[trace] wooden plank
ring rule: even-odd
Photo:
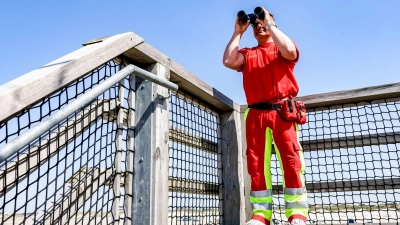
[[[390,133],[375,134],[354,136],[350,136],[337,138],[331,138],[312,140],[307,140],[301,141],[301,145],[304,151],[328,150],[342,148],[350,148],[367,146],[376,145],[383,145],[400,143],[400,132],[388,132]],[[215,143],[182,130],[172,127],[171,126],[169,135],[171,140],[183,145],[189,146],[197,149],[211,153],[216,154],[216,151],[213,150],[218,148],[216,143]],[[275,153],[273,145],[272,153]],[[245,139],[245,135],[242,136],[243,140]]]
[[[211,141],[206,139],[182,130],[174,127],[170,127],[169,130],[169,140],[174,142],[201,150],[207,152],[214,154],[218,154],[218,147],[217,143]]]
[[[99,187],[103,186],[105,182],[114,178],[115,172],[112,168],[107,169],[103,168],[83,168],[66,181],[73,185],[61,195],[59,197],[46,211],[51,213],[44,216],[44,225],[63,224],[68,224],[70,220],[78,211],[85,203],[86,201],[90,199],[93,193],[97,191]]]
[[[169,178],[168,182],[169,192],[182,193],[200,194],[205,195],[219,195],[219,185],[217,184],[210,183],[199,181],[186,180],[177,178]]]
[[[131,32],[109,37],[101,42],[83,47],[50,63],[45,65],[1,86],[0,87],[0,105],[5,106],[13,106],[11,107],[3,107],[0,111],[0,122],[6,120],[26,108],[34,104],[72,82],[88,73],[108,61],[116,57],[126,51],[132,48],[143,41],[143,39]]]
[[[305,103],[307,108],[315,108],[325,106],[330,106],[340,104],[355,103],[365,101],[369,101],[381,99],[400,97],[400,83],[393,83],[391,84],[381,85],[355,89],[332,92],[312,95],[302,96],[297,98]]]
[[[151,82],[137,78],[136,95],[136,115],[135,138],[135,158],[134,162],[135,170],[134,183],[133,212],[132,217],[144,224],[166,224],[168,219],[168,164],[169,160],[168,147],[168,100],[161,97],[168,96],[168,90]],[[167,77],[169,72],[165,67],[160,64],[155,64],[146,69],[159,76]]]
[[[147,43],[144,42],[127,51],[123,54],[126,58],[138,64],[146,64],[153,63],[157,62],[164,66],[171,71],[170,77],[170,81],[178,84],[180,90],[185,91],[198,98],[202,101],[217,108],[218,110],[223,111],[230,111],[233,109],[239,112],[239,105],[226,96],[197,77],[177,63]]]
[[[119,212],[121,193],[120,195],[121,173],[121,160],[123,148],[123,139],[122,135],[123,135],[124,112],[121,110],[119,110],[117,118],[117,128],[115,145],[116,149],[114,161],[115,177],[113,181],[113,189],[114,195],[112,207],[112,213],[114,220],[114,222],[118,224],[120,219],[120,212]],[[123,79],[119,82],[118,91],[118,101],[122,103],[125,101],[124,96],[125,89],[124,86],[125,79]]]
[[[389,133],[374,134],[353,136],[349,136],[336,138],[331,138],[303,141],[301,143],[303,151],[329,150],[333,149],[346,148],[350,148],[367,146],[376,145],[384,145],[400,143],[400,132],[387,132]]]
[[[134,163],[134,153],[135,155],[134,146],[134,140],[135,112],[134,108],[136,104],[135,86],[136,80],[136,76],[131,74],[130,79],[130,88],[133,89],[129,91],[128,102],[129,109],[128,113],[127,122],[127,142],[126,161],[125,168],[126,166],[124,186],[125,191],[124,206],[125,217],[124,218],[124,225],[132,225],[132,216],[133,194],[134,196],[133,189]],[[124,110],[119,110],[122,112]]]
[[[4,195],[16,185],[17,178],[20,181],[26,178],[33,172],[40,167],[43,163],[48,162],[44,159],[49,159],[65,146],[69,143],[73,141],[76,136],[81,134],[88,129],[100,119],[104,119],[101,117],[107,115],[106,119],[108,120],[112,119],[114,115],[114,111],[117,107],[118,103],[114,100],[103,99],[92,105],[86,109],[73,120],[68,121],[64,126],[62,126],[57,130],[50,134],[50,135],[46,140],[42,140],[39,145],[32,147],[28,150],[17,157],[8,162],[7,165],[0,169],[0,197]]]
[[[362,180],[342,181],[338,181],[314,183],[306,183],[307,193],[316,193],[339,192],[347,192],[362,191],[375,190],[400,189],[400,178],[386,178],[384,179]],[[273,194],[282,194],[282,185],[273,185]]]
[[[231,111],[220,115],[220,149],[219,156],[220,167],[222,170],[219,179],[222,185],[220,185],[220,199],[224,201],[222,202],[220,212],[223,217],[222,224],[244,224],[246,219],[245,202],[244,196],[245,186],[244,180],[243,153],[242,141],[241,117],[240,113],[236,111]]]
[[[168,187],[168,191],[178,193],[187,193],[207,195],[219,195],[220,189],[220,184],[210,183],[202,181],[189,180],[171,177],[169,177],[168,180],[167,184],[165,184],[165,187]],[[124,181],[127,180],[129,173],[125,172],[121,173],[121,180],[120,187],[126,187],[127,183],[127,182]],[[106,186],[110,186],[113,185],[113,180],[109,180],[109,182],[106,182],[102,185]]]
[[[385,179],[355,180],[351,181],[342,181],[320,182],[306,183],[307,193],[338,192],[360,191],[377,190],[400,189],[400,178],[387,178]],[[219,195],[220,185],[218,184],[201,181],[189,180],[169,177],[168,182],[169,192],[190,193],[196,194],[213,195]],[[282,194],[282,185],[273,185],[273,194]],[[103,185],[108,186],[112,185],[112,179],[105,178],[111,182],[104,182]],[[72,179],[77,176],[77,175],[68,180],[69,183],[73,183],[76,182]],[[121,179],[121,186],[124,186],[124,179]],[[126,176],[121,176],[123,178]]]
[[[346,108],[340,105],[349,104],[357,104],[358,106],[368,104],[373,104],[395,102],[399,101],[400,93],[400,83],[394,83],[390,84],[382,85],[356,89],[339,91],[296,97],[296,99],[305,102],[306,108],[310,111],[320,111],[338,108]],[[240,111],[243,112],[247,109],[247,105],[245,104],[240,106]],[[386,101],[382,101],[383,98]]]
[[[252,207],[250,201],[251,182],[251,178],[247,170],[247,157],[246,153],[247,149],[246,136],[246,129],[244,117],[244,113],[247,108],[247,106],[241,106],[240,111],[241,128],[242,130],[241,134],[242,142],[242,152],[243,172],[242,170],[244,181],[244,187],[245,205],[245,209],[246,221],[251,220],[252,214]]]
[[[153,114],[154,121],[152,129],[154,154],[153,153],[152,180],[152,211],[153,225],[164,224],[168,224],[168,190],[169,156],[169,101],[166,97],[168,96],[168,89],[158,85],[153,84],[153,96],[155,96],[155,110]],[[158,63],[157,63],[150,66],[148,70],[154,74],[168,80],[170,72],[166,67]]]

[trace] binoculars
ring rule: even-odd
[[[265,15],[264,11],[263,11],[262,7],[257,7],[254,9],[254,13],[248,14],[244,13],[246,12],[242,10],[237,13],[237,16],[242,23],[245,24],[246,24],[249,19],[251,24],[254,28],[255,27],[259,24],[256,23],[256,19],[258,18],[262,20],[264,19]]]

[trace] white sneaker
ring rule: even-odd
[[[306,224],[303,220],[299,219],[293,219],[291,223],[292,225],[297,224],[304,224],[302,225]]]
[[[258,220],[253,220],[253,219],[249,221],[244,225],[266,225]]]

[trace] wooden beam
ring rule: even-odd
[[[339,192],[347,192],[362,191],[375,190],[400,189],[400,178],[386,178],[384,179],[358,180],[348,181],[338,181],[314,183],[306,183],[306,188],[308,193],[316,193]],[[282,185],[273,185],[273,194],[282,194]]]
[[[313,108],[331,106],[341,104],[355,103],[365,101],[370,101],[389,98],[393,98],[400,97],[400,83],[394,83],[390,84],[355,89],[339,91],[319,94],[297,97],[297,99],[303,101],[306,105],[307,108]]]
[[[220,188],[218,184],[205,182],[203,181],[188,180],[179,178],[169,177],[168,180],[168,184],[167,184],[169,192],[184,193],[189,193],[207,195],[219,195],[219,192]],[[121,176],[121,180],[120,187],[122,188],[126,187],[126,185],[125,181],[127,177],[128,173],[122,171]],[[112,186],[113,184],[113,180],[106,178],[107,182],[106,182],[102,185],[106,186]],[[71,181],[67,181],[72,183],[74,183]]]
[[[131,49],[130,49],[123,54],[126,58],[135,63],[144,65],[153,63],[157,62],[164,66],[171,71],[170,77],[170,81],[175,83],[179,85],[179,89],[188,93],[209,105],[213,106],[220,111],[229,111],[234,110],[239,111],[239,105],[223,94],[203,81],[186,69],[147,43],[144,42]]]
[[[245,202],[245,198],[244,165],[242,141],[241,116],[239,112],[233,110],[220,115],[219,139],[220,141],[219,145],[218,164],[219,171],[220,191],[220,199],[221,203],[220,206],[221,224],[225,225],[236,224],[245,224],[246,219]]]
[[[400,83],[394,83],[392,84],[382,85],[356,89],[339,91],[296,97],[296,99],[304,102],[308,111],[312,112],[316,111],[320,111],[339,108],[353,107],[368,104],[377,104],[387,102],[396,102],[400,101]],[[247,108],[246,104],[239,106],[242,114]]]
[[[134,165],[134,153],[135,155],[134,147],[134,143],[135,137],[134,139],[135,117],[135,112],[134,108],[136,104],[136,97],[135,93],[136,77],[135,75],[131,75],[129,80],[130,84],[130,89],[128,95],[128,103],[129,109],[127,119],[127,140],[126,161],[125,165],[126,167],[125,176],[126,177],[122,176],[120,181],[124,183],[123,188],[125,189],[124,208],[125,215],[124,218],[124,225],[132,225],[133,220],[132,215],[133,190]],[[120,110],[121,113],[124,110]]]
[[[168,89],[158,85],[153,84],[153,96],[155,96],[154,104],[153,123],[152,131],[153,139],[153,148],[152,176],[152,207],[153,223],[154,225],[163,224],[168,224],[168,209],[169,205],[168,188],[169,164],[169,109],[170,107],[168,98],[163,98],[168,96]],[[158,63],[156,63],[149,66],[148,71],[164,79],[168,79],[170,75],[170,70]]]
[[[198,181],[194,181],[181,179],[177,178],[169,178],[168,184],[169,190],[170,192],[185,193],[199,194],[206,195],[219,195],[219,185],[217,184],[210,183]]]
[[[168,223],[168,165],[169,161],[168,146],[168,128],[169,124],[168,115],[169,112],[168,99],[164,98],[168,93],[167,89],[148,81],[142,79],[136,78],[136,91],[135,122],[135,145],[134,166],[133,195],[132,217],[137,221],[141,221],[141,224],[147,224],[151,225]],[[153,73],[164,78],[168,76],[169,70],[160,64],[154,64],[146,69]]]
[[[124,112],[121,109],[118,113],[116,122],[117,124],[116,138],[115,143],[115,147],[114,164],[115,176],[113,180],[113,190],[114,196],[112,206],[112,213],[115,223],[119,224],[120,220],[120,200],[121,196],[120,192],[121,176],[121,166],[122,162],[121,162],[123,147],[123,139],[125,139],[123,136],[123,124],[126,119]],[[124,85],[125,79],[123,79],[119,82],[118,89],[118,102],[124,102],[124,95],[125,89]]]
[[[103,99],[87,108],[73,119],[69,121],[63,126],[53,132],[46,140],[42,140],[37,146],[33,146],[25,152],[16,157],[9,162],[7,162],[7,165],[0,169],[0,197],[4,195],[16,185],[17,178],[20,181],[27,177],[44,163],[48,161],[44,159],[49,159],[57,153],[60,149],[64,147],[69,143],[73,141],[76,136],[81,134],[88,129],[100,119],[104,119],[111,120],[115,115],[115,110],[117,107],[117,102],[114,100]]]
[[[59,224],[67,224],[74,215],[85,203],[85,202],[91,198],[93,193],[97,191],[99,187],[103,186],[106,181],[110,182],[114,179],[115,171],[111,168],[107,169],[103,168],[82,168],[69,179],[68,178],[67,182],[72,184],[71,187],[62,194],[59,197],[46,211],[51,213],[47,215],[44,213],[44,218],[45,225]]]
[[[333,149],[346,148],[350,148],[367,146],[376,145],[384,145],[400,143],[400,132],[387,132],[389,133],[374,134],[353,136],[349,136],[336,138],[331,138],[303,141],[301,143],[303,151],[329,150]]]
[[[199,150],[214,154],[218,154],[218,144],[214,142],[193,134],[189,132],[170,126],[169,129],[169,140],[180,144],[195,148]],[[120,108],[118,112],[123,113],[123,125],[127,127],[127,123],[128,109],[124,108]],[[115,122],[115,117],[111,117],[109,121],[111,122]],[[112,115],[116,114],[115,113],[114,111]],[[107,119],[106,117],[103,118]]]
[[[180,144],[195,148],[199,150],[200,150],[214,154],[218,154],[218,147],[217,143],[211,141],[201,137],[192,134],[186,131],[184,131],[174,127],[170,127],[169,130],[169,140],[177,143]]]
[[[24,109],[33,105],[42,99],[48,96],[88,73],[98,67],[137,45],[143,42],[143,39],[131,32],[109,37],[100,42],[83,47],[73,52],[43,66],[1,86],[0,87],[0,105],[5,106],[13,106],[11,107],[3,107],[0,111],[0,122],[6,120]]]

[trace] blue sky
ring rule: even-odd
[[[257,6],[263,6],[274,14],[279,28],[298,44],[300,52],[300,59],[296,67],[295,72],[300,88],[299,96],[400,82],[400,68],[398,64],[400,48],[398,42],[400,38],[400,0],[333,0],[329,1],[313,0],[292,1],[288,0],[263,1],[257,0],[236,1],[220,0],[209,1],[191,0],[176,0],[114,1],[92,0],[47,1],[43,0],[30,1],[14,0],[3,0],[0,9],[0,41],[1,45],[0,62],[0,86],[10,81],[81,47],[82,43],[97,38],[131,31],[143,37],[145,41],[239,104],[245,104],[241,74],[226,68],[222,65],[222,54],[232,34],[236,14],[240,9],[250,12]],[[255,46],[256,42],[251,32],[245,32],[240,47]]]

